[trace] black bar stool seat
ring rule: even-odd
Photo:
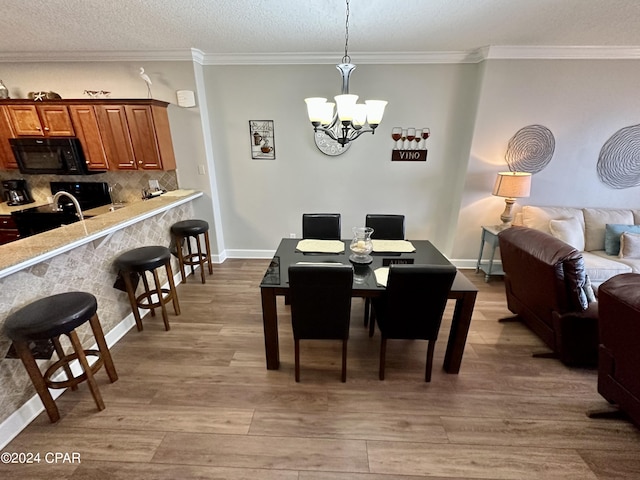
[[[114,262],[122,274],[136,323],[138,331],[142,331],[143,327],[140,315],[139,308],[151,310],[151,316],[155,316],[155,308],[161,308],[165,329],[170,330],[166,305],[169,301],[173,302],[175,314],[180,316],[180,309],[171,266],[171,254],[168,248],[161,246],[145,246],[130,250],[118,256]],[[136,288],[133,283],[131,273],[138,273],[143,280],[144,292],[136,297]],[[169,288],[162,288],[157,268],[165,267]],[[154,289],[150,288],[146,273],[151,271],[154,281]]]
[[[192,219],[180,221],[172,225],[170,230],[175,242],[182,277],[182,281],[186,283],[185,265],[191,266],[191,273],[194,274],[194,266],[199,265],[201,272],[201,282],[205,284],[205,275],[204,268],[205,262],[208,266],[209,275],[213,273],[210,248],[209,235],[209,225],[205,220]],[[193,253],[190,238],[194,238],[196,243],[197,252]],[[188,253],[185,257],[182,246],[185,239],[186,241]],[[204,236],[205,251],[203,251],[200,238],[200,234]]]
[[[111,382],[115,382],[118,378],[97,314],[97,300],[92,294],[84,292],[69,292],[43,298],[29,304],[8,316],[4,324],[4,331],[8,338],[12,340],[16,351],[24,365],[34,386],[44,405],[51,422],[57,422],[60,418],[59,411],[48,389],[69,388],[76,390],[79,383],[87,381],[93,397],[99,410],[103,410],[105,406],[93,375],[104,365]],[[50,366],[43,375],[40,371],[29,345],[30,341],[51,339],[59,360]],[[83,348],[75,329],[89,321],[96,343],[99,350],[87,350]],[[66,355],[59,339],[60,335],[68,336],[74,351]],[[74,377],[69,364],[77,359],[83,370],[82,374]],[[60,368],[64,369],[68,380],[54,381],[53,377]],[[97,356],[98,360],[90,367],[88,363],[87,356]]]

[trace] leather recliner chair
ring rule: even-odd
[[[514,226],[500,232],[498,236],[503,269],[505,273],[505,285],[508,308],[515,314],[549,346],[562,362],[568,365],[595,366],[597,362],[598,342],[598,302],[589,303],[585,292],[586,276],[582,254],[573,247],[546,233],[530,228]]]
[[[615,276],[600,285],[598,299],[600,320],[599,324],[600,338],[598,370],[598,392],[609,402],[617,405],[621,411],[627,414],[636,425],[640,427],[640,347],[640,278],[640,274],[630,273]]]

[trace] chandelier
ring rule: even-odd
[[[317,97],[305,98],[309,119],[316,133],[316,143],[323,152],[329,154],[339,154],[345,151],[345,146],[365,133],[374,133],[382,119],[387,101],[379,100],[367,100],[363,103],[357,103],[358,95],[349,94],[349,80],[351,72],[356,68],[348,54],[349,24],[349,0],[346,0],[345,45],[344,55],[341,63],[336,66],[342,77],[342,94],[334,97],[336,103],[328,102],[326,98]],[[333,141],[340,145],[340,150],[333,149],[333,153],[328,152],[321,148],[318,138],[318,132],[324,133]]]

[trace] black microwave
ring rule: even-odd
[[[84,175],[102,172],[88,170],[79,139],[74,137],[38,138],[22,138],[8,139],[14,153],[20,172],[24,174],[46,174],[69,175]]]

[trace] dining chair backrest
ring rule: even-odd
[[[341,217],[339,213],[320,213],[310,214],[303,214],[302,223],[302,235],[303,239],[341,240]]]
[[[382,335],[387,338],[394,339],[423,339],[428,340],[437,338],[448,295],[457,271],[454,265],[390,265],[386,293],[379,299],[373,299],[376,318]]]
[[[351,301],[351,295],[353,280],[353,267],[349,265],[330,265],[290,265],[289,270],[289,289],[291,308],[291,314],[294,339],[347,339],[349,332]]]
[[[404,215],[374,214],[367,214],[366,217],[365,226],[373,228],[373,232],[371,238],[375,239],[396,240],[405,240],[405,219]]]

